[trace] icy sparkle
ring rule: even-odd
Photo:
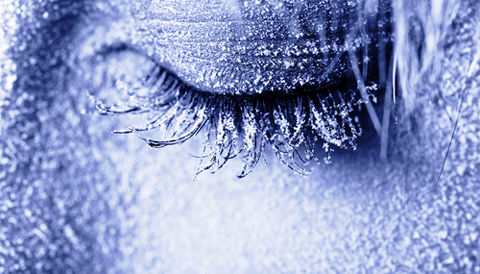
[[[137,29],[140,34],[138,45],[145,49],[158,61],[169,66],[184,81],[202,90],[218,94],[257,94],[268,91],[281,92],[290,92],[300,87],[324,87],[335,82],[344,75],[348,64],[347,50],[357,51],[364,44],[358,28],[358,15],[359,7],[357,1],[307,1],[197,1],[185,2],[181,8],[168,1],[151,2],[139,7],[133,12]],[[345,42],[345,37],[352,32],[355,41],[349,48]]]

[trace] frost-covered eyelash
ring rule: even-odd
[[[222,167],[227,161],[240,155],[243,156],[244,166],[239,177],[243,177],[250,173],[256,165],[268,146],[272,149],[281,161],[297,172],[303,174],[309,174],[304,165],[312,160],[318,160],[315,151],[316,141],[323,141],[323,147],[327,154],[325,161],[330,162],[331,145],[343,148],[356,148],[356,140],[361,133],[361,128],[351,119],[356,102],[354,91],[345,92],[334,96],[330,93],[307,92],[278,96],[277,94],[233,97],[202,92],[188,86],[172,73],[156,63],[144,79],[141,86],[127,87],[128,99],[108,106],[97,100],[97,107],[102,114],[140,113],[149,112],[152,116],[145,125],[116,131],[113,133],[122,134],[156,130],[160,135],[157,140],[140,137],[152,147],[159,148],[184,142],[203,131],[206,135],[206,141],[199,172],[210,170],[214,171]]]

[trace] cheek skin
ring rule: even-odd
[[[2,151],[16,163],[16,168],[8,166],[7,180],[1,181],[0,208],[1,232],[8,236],[0,237],[1,259],[12,270],[61,273],[70,270],[85,273],[125,272],[134,273],[343,273],[407,272],[438,273],[478,272],[479,194],[478,165],[469,171],[469,164],[479,164],[475,157],[465,158],[467,148],[460,142],[454,142],[443,179],[435,184],[451,132],[445,111],[429,104],[422,106],[429,119],[418,119],[417,133],[396,140],[395,156],[384,162],[378,160],[378,148],[367,147],[351,152],[337,150],[332,155],[332,165],[314,165],[314,173],[308,177],[296,176],[271,153],[266,154],[267,166],[262,160],[249,176],[241,180],[235,178],[241,169],[241,161],[236,159],[214,174],[202,173],[193,181],[198,160],[190,155],[202,155],[202,140],[192,140],[182,145],[152,151],[135,136],[112,136],[109,131],[123,127],[114,117],[81,114],[77,101],[84,97],[81,89],[65,89],[66,69],[47,62],[41,63],[44,51],[28,51],[24,62],[17,62],[19,81],[10,106],[5,110],[11,119],[0,133]],[[457,138],[470,138],[466,128],[478,123],[476,104],[471,103],[465,112],[471,116],[463,116]],[[466,94],[466,101],[478,102],[478,95],[475,90]],[[57,56],[62,51],[52,44],[47,52]],[[114,29],[114,21],[105,21],[105,29]],[[105,40],[112,39],[113,32],[105,31]],[[35,42],[25,40],[30,48],[36,46]],[[459,170],[467,160],[467,169]],[[46,69],[37,64],[51,64]],[[31,100],[37,94],[47,95]],[[45,30],[44,36],[55,30]]]
[[[287,272],[293,269],[327,272],[333,270],[344,273],[357,273],[358,269],[371,269],[389,268],[393,272],[399,269],[398,260],[409,260],[419,268],[428,269],[436,265],[414,256],[412,249],[453,242],[452,237],[476,235],[471,232],[448,232],[453,215],[441,213],[445,204],[459,197],[472,198],[471,193],[462,192],[451,196],[445,196],[446,202],[442,202],[442,192],[436,190],[431,182],[435,180],[440,162],[422,159],[392,159],[385,163],[378,162],[378,155],[333,155],[332,165],[319,165],[310,177],[296,176],[273,155],[267,155],[268,166],[262,163],[244,180],[234,178],[239,171],[240,161],[233,162],[212,175],[203,172],[193,183],[187,175],[196,161],[184,151],[201,151],[201,143],[193,141],[182,146],[156,152],[138,145],[138,151],[133,148],[139,144],[134,137],[124,144],[132,150],[124,153],[142,155],[131,160],[132,167],[123,165],[131,183],[140,189],[137,201],[126,210],[131,217],[140,220],[136,227],[130,227],[127,222],[121,222],[126,231],[121,251],[126,252],[133,247],[135,251],[130,257],[140,274],[147,266],[167,272],[174,269],[184,274],[201,268],[207,272],[264,273],[272,271]],[[469,190],[478,189],[474,178],[466,177],[453,179]],[[468,230],[475,226],[473,219],[463,221]],[[429,156],[440,158],[440,153],[428,150]],[[435,254],[427,253],[428,260],[439,260]],[[468,244],[454,243],[469,252]],[[178,156],[172,163],[172,153]],[[440,252],[451,252],[442,248]],[[425,230],[418,230],[421,224]]]

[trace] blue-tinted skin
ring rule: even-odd
[[[266,158],[269,164],[260,163],[251,175],[240,181],[235,175],[241,170],[241,161],[233,160],[215,174],[203,173],[192,183],[198,161],[189,154],[202,154],[202,144],[197,140],[159,150],[152,150],[135,136],[113,136],[110,131],[124,126],[117,118],[90,113],[84,90],[72,88],[76,69],[73,54],[77,49],[77,35],[95,18],[91,1],[52,1],[43,6],[33,6],[31,16],[37,19],[22,21],[16,36],[18,40],[10,49],[11,58],[17,65],[17,79],[9,96],[10,105],[4,106],[0,139],[3,160],[0,199],[0,272],[13,273],[262,273],[479,273],[479,205],[478,157],[466,158],[478,146],[468,132],[460,130],[454,139],[443,175],[438,179],[452,127],[442,131],[427,123],[444,114],[443,109],[435,104],[422,105],[424,111],[398,124],[397,133],[409,132],[395,139],[390,158],[383,162],[378,159],[379,141],[375,139],[361,140],[357,151],[334,151],[331,165],[319,164],[310,177],[297,176],[267,151]],[[472,113],[479,97],[473,92],[464,103],[464,113]],[[479,121],[474,115],[461,117],[463,129]],[[102,18],[106,26],[120,19]],[[470,148],[464,152],[464,142],[469,142]]]

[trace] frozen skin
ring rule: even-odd
[[[415,88],[416,98],[411,105],[411,117],[401,113],[387,162],[378,160],[379,141],[366,133],[355,151],[334,150],[331,165],[315,164],[313,174],[307,177],[297,176],[269,152],[252,173],[242,180],[236,178],[243,162],[234,159],[214,174],[202,173],[192,182],[199,161],[190,154],[202,155],[203,144],[200,139],[154,151],[133,135],[115,136],[109,132],[136,123],[134,118],[98,115],[90,106],[85,90],[72,82],[77,70],[72,53],[80,46],[72,42],[87,28],[105,35],[93,37],[108,44],[132,37],[132,24],[122,16],[130,7],[124,3],[94,3],[90,1],[55,1],[34,3],[2,3],[2,17],[7,23],[1,33],[1,84],[0,233],[0,272],[11,273],[471,273],[480,272],[479,253],[479,208],[478,84],[478,9],[474,2],[438,1],[445,4],[441,11],[421,5],[425,1],[417,1],[416,8],[405,5],[405,11],[415,11],[410,27],[423,25],[405,44],[395,49],[403,54],[413,45],[420,61],[415,64],[411,59],[416,55],[398,56],[399,72],[417,77],[407,78]],[[460,106],[461,113],[441,179],[439,175]],[[445,14],[445,30],[438,32],[427,27],[438,21],[438,14]],[[441,50],[429,48],[431,39],[443,42]],[[134,61],[129,61],[132,68],[142,67]],[[180,9],[184,1],[178,1],[174,9]]]

